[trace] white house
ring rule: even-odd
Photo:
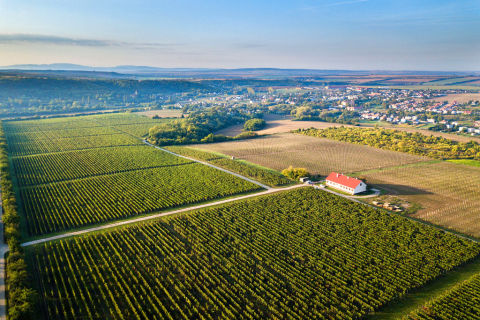
[[[352,195],[367,191],[367,185],[361,180],[334,172],[332,172],[326,179],[327,186],[352,194]]]

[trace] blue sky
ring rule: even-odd
[[[426,70],[480,70],[480,0],[318,0],[278,1],[148,0],[0,0],[0,65],[27,63],[46,63],[65,62],[99,66],[109,66],[125,64],[165,67],[263,67],[341,69]]]

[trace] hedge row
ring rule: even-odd
[[[34,319],[36,302],[38,298],[37,292],[28,286],[32,283],[31,278],[27,271],[27,266],[25,260],[25,255],[20,244],[20,219],[17,208],[16,199],[10,174],[8,157],[7,152],[7,143],[4,135],[2,123],[0,121],[0,180],[3,210],[2,221],[4,225],[4,239],[8,245],[9,251],[6,261],[6,288],[8,295],[8,320],[25,319]]]

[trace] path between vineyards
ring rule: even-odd
[[[125,225],[137,223],[171,215],[219,205],[227,203],[260,196],[289,190],[301,187],[305,187],[305,185],[300,184],[281,188],[270,188],[264,191],[232,198],[225,199],[180,209],[171,211],[163,212],[126,220],[106,224],[76,231],[69,232],[58,235],[43,238],[26,242],[21,245],[25,247],[60,239],[89,233],[91,232],[100,231]]]

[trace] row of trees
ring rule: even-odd
[[[417,132],[414,133],[389,129],[378,128],[370,129],[355,127],[345,127],[341,127],[324,129],[299,129],[294,132],[310,136],[321,137],[336,140],[366,145],[388,150],[404,152],[422,156],[426,156],[438,159],[473,159],[480,160],[480,144],[475,141],[464,143],[432,135],[428,136]]]
[[[17,208],[17,204],[10,173],[9,165],[6,147],[7,145],[3,130],[2,122],[0,125],[0,181],[2,196],[2,206],[3,210],[2,221],[4,225],[4,239],[8,245],[9,251],[7,259],[6,274],[6,287],[8,294],[8,317],[10,320],[23,319],[35,319],[35,308],[38,297],[36,291],[31,288],[31,278],[28,272],[24,252],[20,244],[20,217]]]

